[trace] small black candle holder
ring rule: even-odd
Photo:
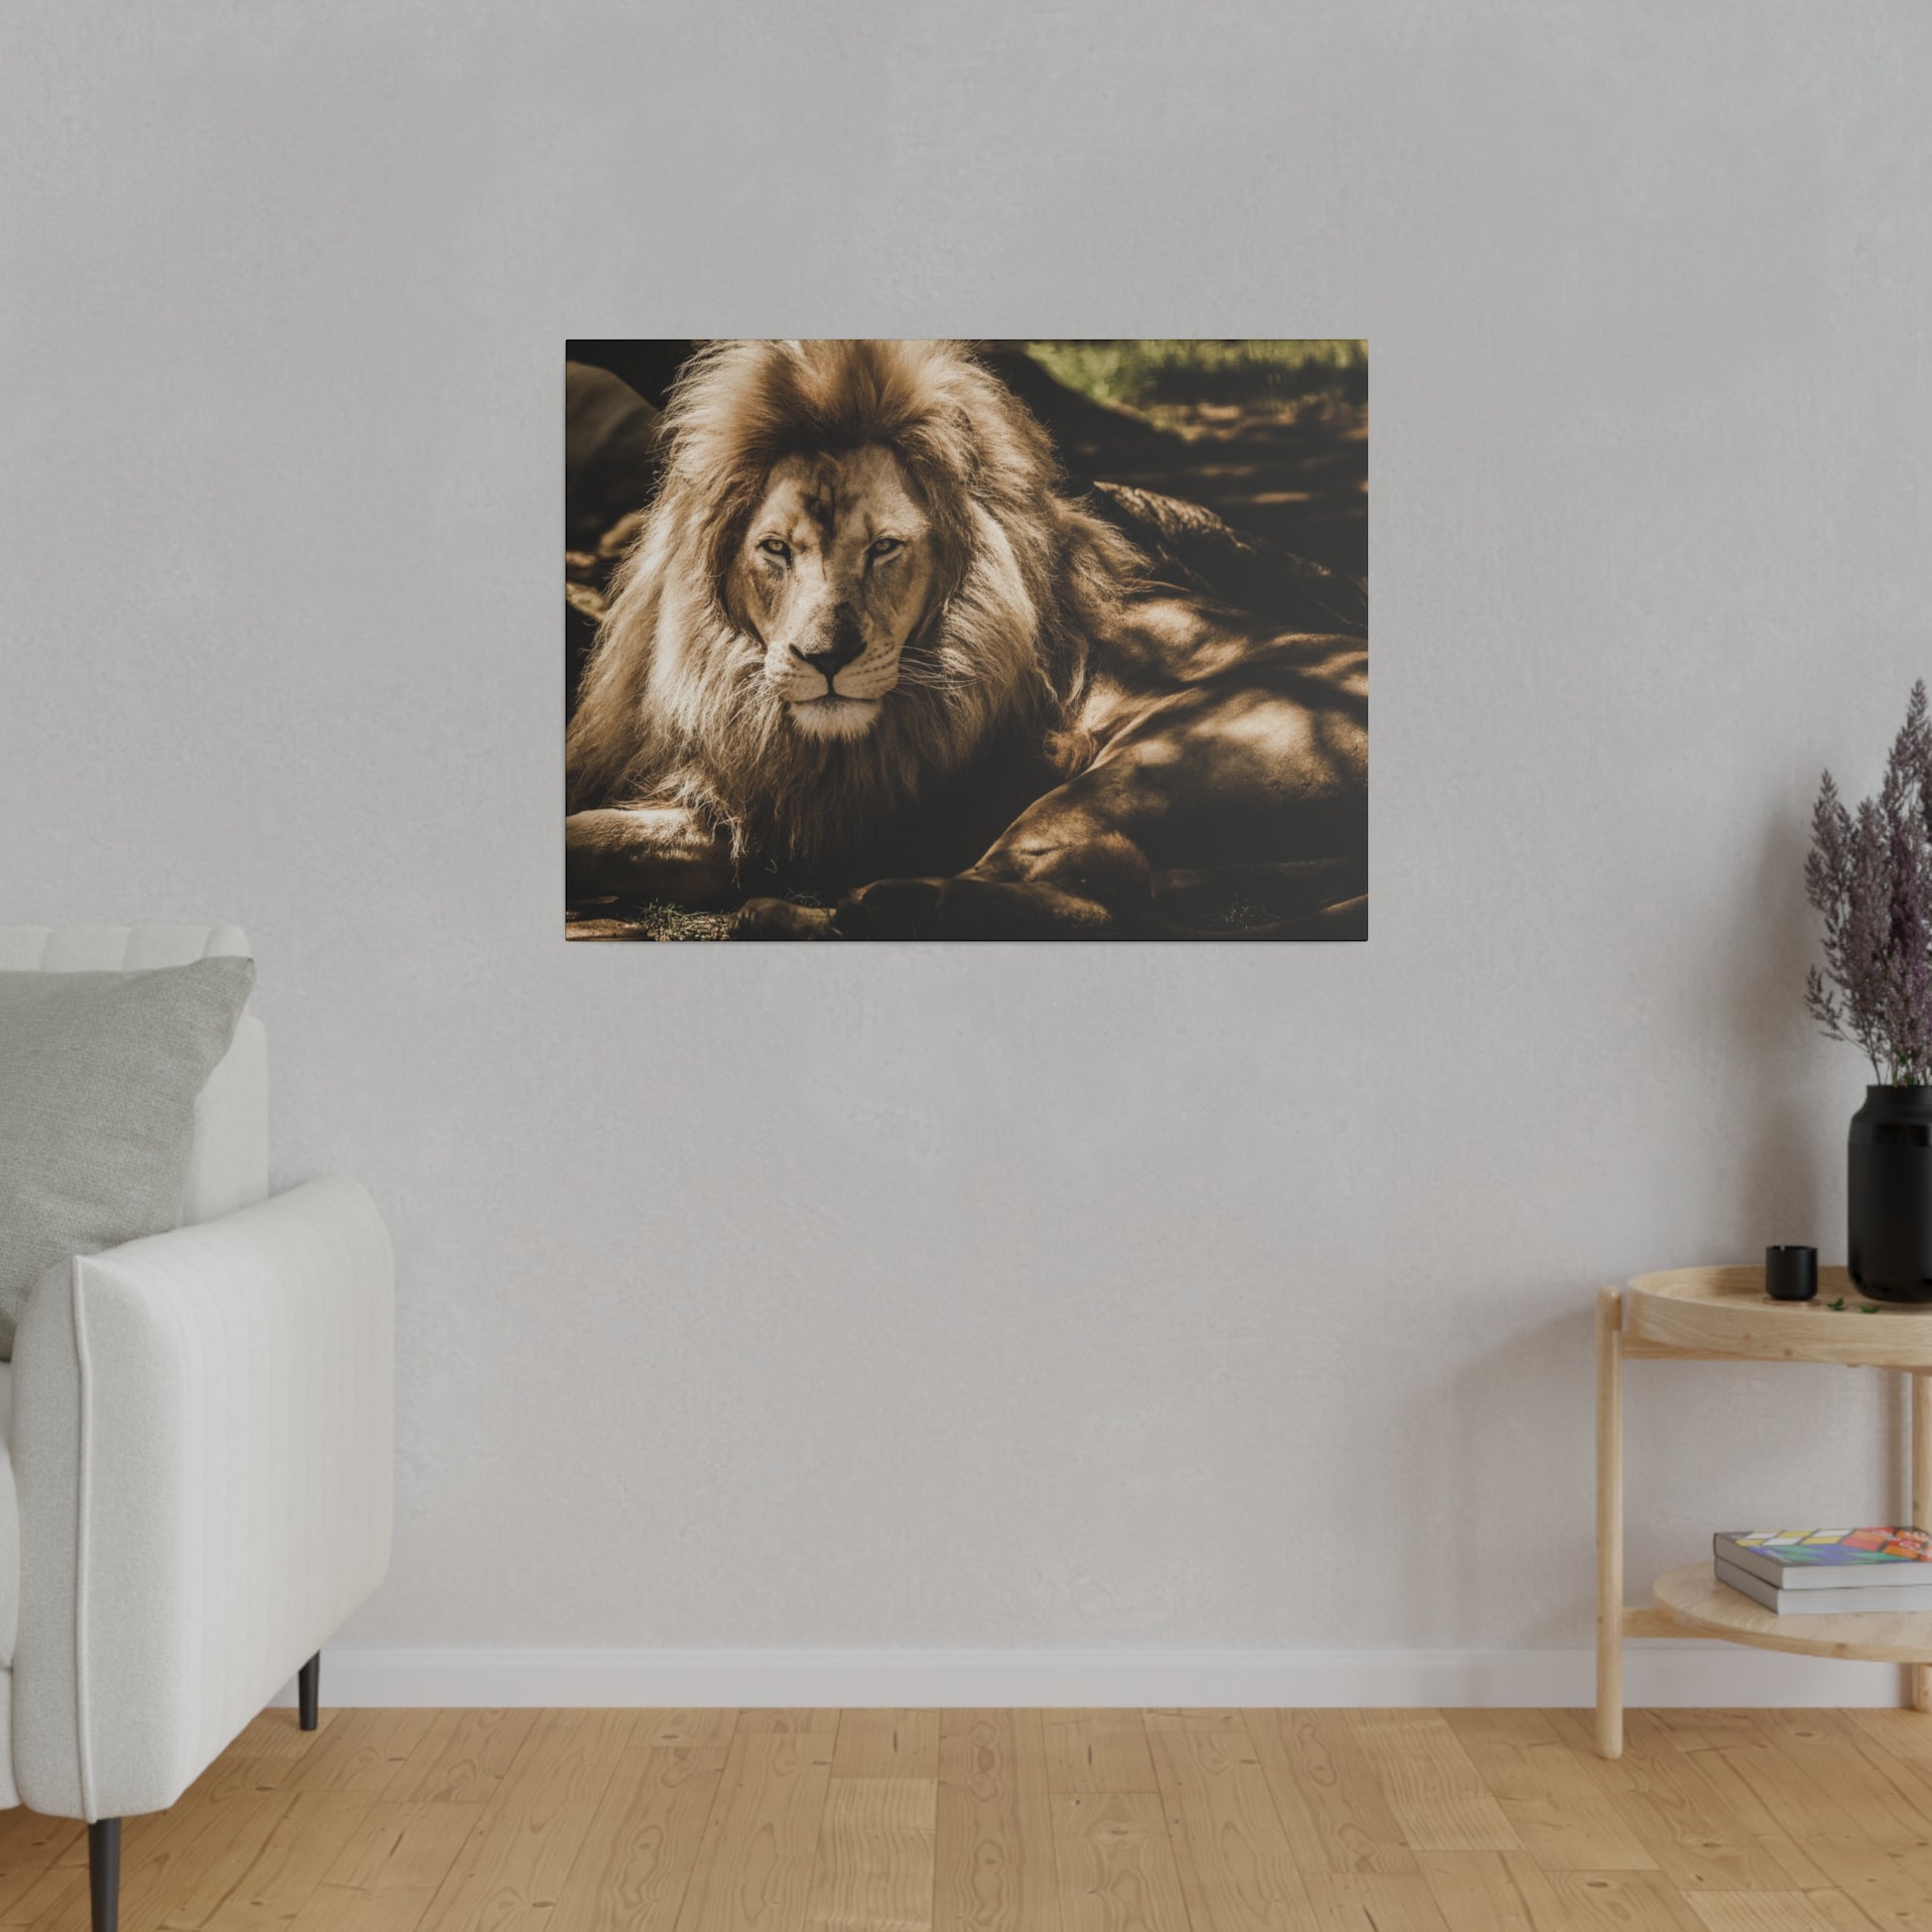
[[[1818,1291],[1817,1274],[1817,1251],[1814,1246],[1774,1245],[1765,1249],[1765,1289],[1769,1298],[1783,1302],[1805,1302],[1815,1299]]]

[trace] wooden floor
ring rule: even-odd
[[[1624,1759],[1597,1760],[1585,1712],[1303,1712],[662,1711],[328,1712],[318,1734],[300,1734],[291,1712],[266,1713],[171,1812],[126,1824],[123,1932],[743,1932],[835,1927],[853,1932],[1191,1932],[1346,1928],[1351,1932],[1556,1932],[1557,1928],[1717,1932],[1900,1932],[1932,1927],[1932,1719],[1899,1712],[1631,1713]],[[87,1923],[83,1828],[18,1811],[0,1815],[0,1927],[82,1928]]]

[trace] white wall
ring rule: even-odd
[[[1798,875],[1818,767],[1867,788],[1927,650],[1932,18],[1915,5],[986,6],[423,8],[15,0],[2,25],[0,917],[40,921],[219,916],[254,936],[274,1055],[277,1176],[358,1172],[393,1219],[401,1267],[400,1517],[393,1578],[345,1639],[361,1646],[1559,1649],[1588,1640],[1590,1290],[1634,1271],[1809,1238],[1842,1255],[1842,1143],[1862,1065],[1809,1036],[1798,994],[1811,937]],[[1367,335],[1374,364],[1374,937],[1366,947],[897,950],[566,947],[560,934],[559,362],[566,334]],[[1880,1515],[1900,1501],[1897,1399],[1852,1374],[1646,1365],[1632,1371],[1631,1562],[1640,1579],[1736,1523]]]

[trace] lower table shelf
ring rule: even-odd
[[[1653,1592],[1656,1605],[1684,1630],[1774,1650],[1858,1660],[1898,1663],[1932,1663],[1932,1612],[1780,1616],[1717,1581],[1711,1562],[1687,1565],[1657,1578]]]

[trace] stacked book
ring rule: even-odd
[[[1787,1615],[1932,1611],[1932,1538],[1918,1528],[1867,1528],[1863,1529],[1720,1533],[1714,1537],[1715,1572],[1718,1580],[1776,1613]]]

